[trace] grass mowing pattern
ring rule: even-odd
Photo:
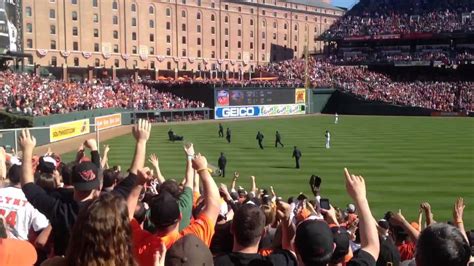
[[[225,153],[228,161],[226,178],[216,178],[216,182],[222,182],[230,185],[233,172],[238,170],[241,174],[238,184],[250,189],[249,175],[257,176],[257,187],[268,188],[272,184],[277,193],[285,198],[303,192],[307,195],[311,194],[308,183],[311,174],[322,176],[322,196],[330,199],[331,204],[342,207],[351,201],[345,191],[343,167],[348,167],[352,173],[364,175],[366,181],[370,206],[376,218],[381,218],[387,210],[396,211],[400,208],[409,221],[416,221],[419,204],[423,201],[430,202],[437,222],[451,220],[453,205],[457,196],[463,196],[467,206],[465,210],[465,221],[466,229],[474,228],[474,120],[467,118],[393,117],[340,116],[339,124],[335,125],[333,116],[306,116],[300,117],[277,119],[223,122],[224,127],[229,126],[232,130],[232,143],[228,145],[225,139],[217,137],[218,128],[216,123],[172,125],[176,134],[185,136],[185,140],[194,142],[196,151],[205,155],[210,163],[217,165],[217,160],[221,151]],[[159,156],[160,166],[165,177],[181,179],[185,171],[185,158],[181,142],[172,143],[167,140],[168,125],[154,126],[147,150],[148,154],[155,153]],[[134,140],[130,134],[106,142],[111,145],[110,166],[120,164],[124,170],[129,167],[133,154]],[[294,169],[295,163],[291,157],[294,144],[302,150],[301,169]],[[276,130],[280,131],[285,148],[274,148],[274,135]],[[265,150],[260,150],[255,138],[258,130],[263,131]],[[331,133],[331,149],[326,151],[324,133],[327,128]],[[67,154],[66,159],[72,159],[72,154]]]

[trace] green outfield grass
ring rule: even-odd
[[[381,218],[387,210],[397,211],[400,207],[408,220],[416,220],[419,205],[423,200],[431,203],[436,220],[445,221],[452,218],[452,207],[457,196],[463,196],[467,206],[465,210],[465,223],[469,229],[474,227],[474,119],[465,118],[389,117],[340,116],[339,124],[335,125],[333,116],[306,116],[302,117],[276,119],[223,122],[224,127],[230,127],[233,133],[232,144],[227,144],[225,140],[217,138],[217,123],[172,125],[176,134],[185,136],[185,140],[194,142],[196,151],[205,155],[210,163],[216,164],[220,151],[226,154],[228,161],[226,178],[216,178],[216,181],[230,184],[233,171],[239,171],[241,175],[238,184],[249,189],[249,175],[256,175],[258,187],[265,188],[273,185],[277,193],[285,198],[303,192],[307,195],[311,194],[308,183],[311,173],[323,177],[322,188],[323,197],[328,197],[333,205],[344,207],[350,200],[345,191],[343,172],[343,167],[348,167],[351,172],[363,175],[366,179],[369,202],[376,218]],[[180,142],[172,143],[167,140],[168,125],[154,126],[147,153],[158,153],[163,174],[168,178],[180,178],[184,175],[185,159]],[[121,164],[122,169],[127,169],[132,158],[134,142],[132,136],[124,136],[106,142],[111,146],[110,161],[111,165]],[[302,169],[294,169],[295,163],[291,157],[294,144],[301,149],[303,156],[301,162]],[[285,148],[274,148],[274,130],[280,130]],[[259,150],[255,137],[258,130],[264,133],[265,150]],[[326,150],[324,135],[326,128],[331,132],[331,149]]]

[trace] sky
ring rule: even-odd
[[[345,8],[350,8],[359,1],[357,0],[332,0],[332,4],[336,6],[347,7]]]

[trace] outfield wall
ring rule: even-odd
[[[372,101],[366,100],[359,96],[336,90],[334,90],[323,109],[322,108],[322,113],[332,113],[358,115],[379,115],[402,116],[429,116],[436,110],[418,107],[411,107],[394,105],[379,101]],[[313,95],[313,97],[317,97],[317,95]]]
[[[178,110],[153,110],[133,111],[122,109],[96,109],[65,114],[61,114],[39,117],[30,117],[0,112],[0,128],[9,128],[7,129],[0,129],[0,146],[7,146],[18,149],[18,145],[17,140],[22,128],[29,128],[33,135],[36,137],[38,146],[45,145],[51,143],[58,142],[96,132],[97,129],[101,131],[124,125],[129,125],[135,123],[137,119],[142,118],[154,121],[161,121],[160,118],[165,118],[169,121],[173,121],[179,116],[183,117],[197,114],[201,114],[205,120],[210,118],[211,109],[207,108],[202,108]]]

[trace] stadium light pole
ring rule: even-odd
[[[306,32],[305,37],[305,47],[304,51],[305,61],[305,83],[304,85],[305,89],[308,89],[309,87],[308,66],[308,57],[309,53],[308,49],[309,43],[309,34],[308,25],[306,25],[305,28]]]

